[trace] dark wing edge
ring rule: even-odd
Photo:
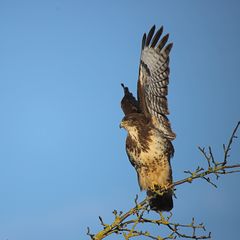
[[[130,93],[128,87],[125,87],[123,83],[121,85],[123,88],[124,92],[124,96],[121,101],[121,107],[125,115],[129,115],[128,114],[140,112],[139,105],[137,101],[131,92]]]
[[[166,116],[169,114],[167,97],[168,93],[169,75],[170,71],[169,66],[169,55],[173,45],[173,43],[167,43],[170,34],[167,34],[161,38],[163,31],[163,27],[160,27],[158,31],[154,35],[155,29],[154,25],[146,36],[146,34],[143,35],[141,56],[139,69],[138,90],[138,98],[139,106],[145,116],[152,119],[155,126],[163,133],[165,137],[172,141],[176,136],[174,132],[172,131],[170,122]]]

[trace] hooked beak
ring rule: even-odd
[[[122,120],[120,124],[119,125],[120,130],[122,128],[124,128],[124,124]]]

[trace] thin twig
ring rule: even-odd
[[[197,234],[197,230],[206,231],[204,224],[196,224],[193,217],[191,224],[185,224],[175,223],[171,221],[172,213],[170,213],[168,217],[165,218],[161,212],[160,215],[160,219],[151,219],[146,217],[149,211],[148,196],[142,201],[138,203],[138,194],[134,200],[135,206],[125,213],[123,214],[120,210],[119,214],[116,210],[113,211],[114,217],[114,221],[110,224],[104,223],[102,217],[99,217],[100,223],[104,228],[96,234],[91,234],[89,227],[87,230],[87,235],[93,240],[101,240],[112,234],[121,234],[127,240],[131,238],[142,236],[143,237],[156,240],[164,240],[180,238],[195,239],[195,240],[206,239],[211,239],[211,232],[205,235]],[[216,161],[211,147],[208,147],[208,152],[204,148],[198,147],[204,158],[207,162],[207,169],[198,166],[195,171],[185,171],[189,176],[170,185],[166,188],[159,191],[159,195],[173,189],[177,186],[186,183],[191,183],[197,179],[203,179],[215,187],[218,186],[212,182],[211,176],[215,175],[218,179],[220,175],[225,175],[240,172],[240,164],[230,165],[228,163],[229,155],[234,138],[237,138],[236,134],[237,130],[240,125],[240,122],[238,122],[228,142],[227,146],[224,145],[224,155],[222,163]],[[162,227],[166,227],[171,231],[166,237],[155,236],[147,231],[143,231],[137,230],[138,225],[146,223]],[[184,233],[183,229],[192,229],[192,233],[191,235]]]
[[[229,151],[231,150],[231,146],[234,138],[237,138],[237,136],[235,135],[237,131],[240,124],[240,121],[239,121],[236,126],[235,129],[234,129],[232,134],[228,143],[227,148],[224,147],[224,156],[223,165],[226,165],[227,161],[227,159],[229,156]]]

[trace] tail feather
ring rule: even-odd
[[[160,195],[154,192],[149,190],[148,192],[147,190],[147,194],[149,197],[149,204],[151,209],[155,211],[170,211],[173,207],[173,205],[172,192],[167,192],[162,195]]]

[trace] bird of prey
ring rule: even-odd
[[[124,96],[121,102],[121,107],[125,115],[120,124],[120,127],[124,128],[128,133],[126,140],[126,151],[130,161],[137,173],[139,185],[141,190],[146,190],[149,197],[150,209],[157,211],[170,211],[173,207],[172,190],[167,190],[172,183],[172,173],[170,159],[174,153],[174,149],[171,141],[175,139],[176,135],[172,130],[167,115],[169,115],[167,98],[169,78],[169,54],[173,44],[168,42],[169,33],[162,37],[163,27],[161,27],[154,35],[155,29],[154,25],[147,35],[143,34],[137,89],[137,100],[133,95],[128,88],[122,84],[124,91]]]

